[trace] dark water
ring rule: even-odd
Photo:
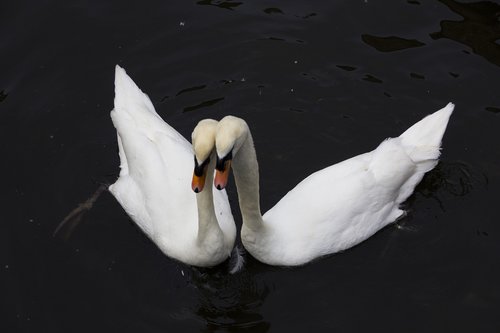
[[[4,1],[0,7],[0,139],[2,162],[2,213],[0,237],[1,316],[0,332],[233,332],[360,331],[449,332],[499,332],[500,328],[500,223],[498,211],[500,195],[500,6],[499,2],[415,1],[142,1],[130,6],[121,1]],[[233,114],[246,118],[253,132],[261,168],[262,204],[264,212],[308,173],[374,148],[385,137],[396,136],[421,117],[453,101],[457,106],[446,133],[441,164],[426,176],[406,205],[409,215],[353,249],[298,268],[289,269],[266,266],[246,255],[247,263],[241,272],[229,276],[226,265],[209,270],[196,270],[165,257],[133,224],[110,194],[103,193],[67,242],[52,237],[53,230],[71,210],[88,198],[103,183],[112,183],[119,173],[115,131],[109,117],[114,95],[114,64],[121,64],[152,100],[160,116],[187,137],[199,119]],[[236,219],[240,221],[234,188],[229,188]]]

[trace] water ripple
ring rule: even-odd
[[[207,5],[225,9],[232,10],[237,7],[244,3],[240,2],[224,1],[222,1],[206,0],[202,0],[197,2],[198,5]]]
[[[382,52],[392,52],[411,48],[418,47],[426,45],[418,40],[412,39],[406,39],[399,37],[394,36],[384,37],[379,37],[367,34],[363,34],[361,37],[364,42],[369,45]]]
[[[267,8],[263,10],[265,13],[270,14],[283,14],[283,11],[281,9],[272,7],[271,8]]]
[[[486,107],[485,109],[490,112],[495,113],[500,113],[500,108],[496,107],[494,107],[488,106],[490,107]]]
[[[451,162],[441,161],[431,172],[427,173],[419,185],[417,186],[416,191],[426,197],[436,199],[440,206],[444,211],[443,198],[447,195],[462,197],[468,195],[476,186],[485,186],[489,183],[487,176],[465,162],[459,161]]]
[[[206,325],[206,332],[212,332],[222,329],[230,331],[238,331],[242,329],[249,329],[261,332],[266,332],[270,327],[270,323],[265,320],[261,313],[261,308],[265,300],[272,290],[264,283],[251,274],[245,271],[241,271],[237,274],[232,275],[217,269],[199,269],[193,268],[189,277],[189,284],[195,289],[197,296],[197,304],[192,308],[191,312],[195,319],[204,321]]]
[[[177,96],[181,95],[181,94],[193,91],[200,90],[206,88],[206,85],[199,85],[201,86],[196,86],[188,88],[183,89],[179,91],[176,95]]]
[[[353,71],[357,69],[356,67],[345,65],[337,65],[335,66],[346,71]]]
[[[0,90],[0,102],[3,102],[6,98],[6,97],[9,95],[5,93],[3,89],[1,92]]]
[[[191,106],[185,107],[183,110],[183,112],[188,112],[196,110],[202,108],[208,107],[213,105],[225,99],[223,98],[225,97],[219,97],[221,98],[217,98],[201,102],[201,103]]]
[[[382,83],[384,82],[380,79],[374,76],[369,74],[365,74],[365,78],[364,76],[363,80],[366,81],[373,83]]]
[[[411,78],[423,80],[425,79],[425,76],[423,75],[412,72],[411,71],[410,76]]]
[[[444,20],[440,22],[441,31],[430,34],[431,38],[436,39],[445,38],[450,39],[470,47],[473,52],[483,57],[495,65],[500,66],[500,46],[496,42],[500,37],[500,24],[498,20],[500,13],[500,5],[489,1],[483,1],[471,3],[462,3],[451,0],[440,0],[440,2],[446,5],[449,9],[463,17],[463,20],[459,21]]]

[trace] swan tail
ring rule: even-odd
[[[425,173],[431,170],[437,165],[441,146],[441,141],[447,126],[449,119],[454,108],[453,104],[449,103],[446,107],[424,118],[405,131],[400,137],[386,140],[380,144],[378,148],[373,152],[373,156],[369,168],[373,173],[377,181],[387,187],[399,189],[396,204],[399,204],[406,200],[413,192],[415,187],[422,179]]]
[[[424,118],[412,126],[400,135],[401,143],[412,160],[417,164],[421,163],[423,167],[427,164],[430,169],[436,165],[430,161],[437,160],[440,154],[441,142],[447,126],[450,117],[454,109],[454,103],[448,103],[445,107]]]
[[[400,136],[401,144],[410,158],[415,164],[415,170],[407,180],[401,187],[397,200],[398,203],[405,201],[413,192],[418,183],[421,181],[426,172],[430,171],[437,165],[441,150],[441,142],[447,126],[450,117],[454,109],[454,103],[449,103],[445,107],[426,117],[409,128]]]

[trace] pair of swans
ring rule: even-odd
[[[217,265],[229,257],[236,238],[236,228],[225,190],[231,165],[237,187],[240,208],[243,219],[241,234],[243,245],[251,255],[262,262],[273,265],[295,266],[307,263],[316,258],[347,249],[363,241],[404,213],[399,207],[411,194],[424,175],[437,164],[443,135],[454,107],[452,103],[415,124],[398,137],[385,140],[373,151],[359,155],[316,172],[305,179],[289,192],[272,208],[262,216],[260,211],[258,163],[251,133],[245,121],[237,117],[227,116],[220,121],[204,120],[197,125],[192,136],[193,146],[159,117],[148,97],[139,89],[121,67],[117,66],[115,81],[115,108],[110,114],[117,130],[121,172],[118,180],[109,189],[128,214],[166,255],[191,265],[206,267]]]

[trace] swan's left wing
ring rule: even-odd
[[[143,93],[126,73],[117,65],[115,81],[115,108],[111,113],[112,120],[117,130],[121,167],[120,178],[109,188],[127,212],[151,238],[165,228],[172,228],[174,221],[196,220],[196,204],[195,197],[190,188],[190,178],[193,167],[193,158],[191,146],[188,141],[174,129],[162,120],[155,110],[148,96]],[[190,226],[184,225],[180,230],[188,230]]]

